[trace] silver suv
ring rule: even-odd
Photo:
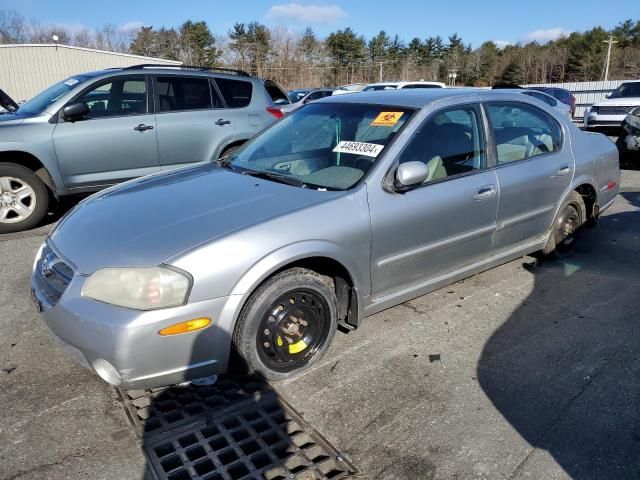
[[[242,71],[183,66],[179,68],[153,65],[137,65],[130,67],[104,70],[73,76],[52,86],[20,106],[0,90],[0,104],[8,111],[0,114],[0,233],[24,230],[38,224],[47,212],[50,199],[76,193],[92,192],[128,179],[195,163],[219,159],[283,115],[277,107],[290,102],[287,96],[274,82],[253,77]]]

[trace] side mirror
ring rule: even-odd
[[[64,119],[73,122],[81,119],[90,113],[89,108],[85,102],[78,102],[65,106],[62,111],[62,115]]]
[[[403,189],[409,187],[422,183],[428,178],[429,172],[427,165],[422,162],[416,161],[401,163],[395,173],[395,181],[396,185],[399,189]]]

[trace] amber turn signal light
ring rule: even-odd
[[[163,336],[180,334],[194,331],[202,329],[208,326],[211,322],[211,318],[198,318],[178,323],[160,330],[158,333]]]

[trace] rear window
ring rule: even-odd
[[[250,82],[236,80],[223,78],[216,78],[215,80],[228,107],[233,108],[240,108],[248,106],[250,104],[252,96],[252,83]]]
[[[160,112],[208,109],[212,108],[212,98],[208,79],[204,78],[189,78],[172,76],[170,77],[158,77],[157,82],[157,86],[159,105]],[[220,103],[218,98],[215,103]]]
[[[291,103],[288,96],[275,82],[267,80],[265,83],[265,87],[272,100],[275,105],[285,105]]]
[[[401,88],[406,89],[416,89],[435,88],[443,88],[439,85],[429,84],[408,84]]]

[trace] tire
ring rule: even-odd
[[[586,223],[586,208],[582,196],[578,193],[573,191],[567,200],[559,210],[550,229],[550,235],[547,243],[541,253],[546,257],[558,257],[570,253],[575,245],[581,226]]]
[[[337,301],[335,291],[320,275],[313,271],[301,268],[295,268],[281,272],[267,280],[253,293],[242,310],[233,334],[233,344],[242,370],[259,375],[269,380],[280,380],[291,377],[315,364],[323,356],[334,337],[337,324]]]
[[[49,204],[49,191],[42,181],[29,169],[20,165],[11,163],[0,163],[0,233],[17,232],[33,228],[39,224],[47,213]]]

